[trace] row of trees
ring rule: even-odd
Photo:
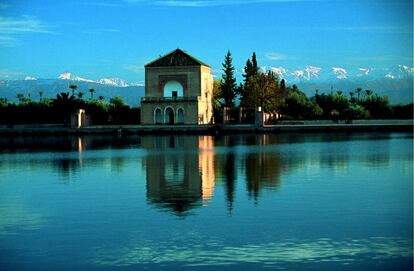
[[[70,85],[71,92],[59,92],[54,99],[47,98],[43,98],[43,93],[39,92],[39,101],[33,101],[30,96],[25,96],[17,93],[18,103],[9,102],[7,99],[0,99],[0,124],[55,123],[64,123],[68,124],[70,121],[70,114],[81,108],[85,109],[88,115],[90,115],[94,124],[138,124],[140,119],[140,112],[139,108],[132,108],[125,103],[121,97],[117,96],[110,98],[109,102],[105,101],[104,96],[99,96],[98,100],[92,96],[97,92],[93,89],[90,89],[90,98],[86,101],[82,92],[77,92],[77,85]]]
[[[280,80],[277,75],[272,72],[262,72],[259,68],[255,53],[246,62],[244,69],[243,82],[237,85],[234,73],[235,69],[232,63],[232,59],[230,51],[228,51],[223,62],[223,74],[221,79],[214,82],[214,101],[216,112],[220,111],[221,107],[234,107],[236,98],[239,99],[241,107],[253,108],[262,107],[265,112],[276,112],[281,113],[284,119],[320,119],[343,120],[378,118],[380,119],[389,118],[413,118],[413,104],[399,105],[391,105],[387,96],[382,96],[377,94],[370,90],[363,90],[359,88],[352,92],[346,95],[341,91],[320,94],[318,89],[312,97],[308,98],[296,85],[288,86],[284,79]]]

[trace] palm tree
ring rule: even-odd
[[[99,96],[98,100],[99,99],[101,101],[105,100],[104,99],[104,96]]]
[[[57,94],[56,98],[52,100],[56,103],[73,103],[78,101],[78,99],[73,95],[71,95],[67,92],[62,92],[58,94]]]
[[[361,99],[360,98],[361,92],[362,92],[362,88],[358,88],[356,89],[357,95],[357,100]]]
[[[372,95],[372,91],[370,90],[365,90],[366,96],[368,97]]]
[[[73,84],[72,83],[69,87],[71,90],[72,91],[72,95],[74,95],[76,90],[77,90],[77,85]]]
[[[42,101],[43,97],[43,91],[39,91],[39,101]]]
[[[58,94],[57,94],[56,98],[52,100],[53,102],[53,106],[57,109],[56,113],[61,117],[64,122],[68,122],[70,114],[74,112],[74,110],[78,107],[79,99],[77,99],[74,95],[70,95],[69,92],[62,92]]]
[[[78,92],[77,95],[78,99],[82,100],[82,99],[84,95],[84,93],[82,92]]]
[[[91,95],[91,99],[93,99],[93,94],[96,93],[96,90],[92,88],[90,89],[89,90],[89,91]]]
[[[351,103],[354,103],[355,102],[354,97],[354,92],[350,91],[352,92],[349,92],[350,98]]]
[[[22,103],[24,99],[24,94],[20,93],[16,93],[18,94],[16,96],[19,101],[19,103]]]

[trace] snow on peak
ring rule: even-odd
[[[297,79],[304,76],[304,71],[300,70],[296,70],[291,73],[291,74],[295,76]]]
[[[60,74],[58,78],[62,80],[67,80],[80,81],[94,83],[95,81],[89,79],[81,78],[83,77],[78,77],[73,74],[69,72],[65,72],[61,74]]]
[[[311,66],[307,66],[305,70],[307,74],[306,74],[305,78],[308,80],[312,79],[310,78],[312,77],[319,78],[318,74],[321,70],[321,68],[319,67]]]
[[[119,78],[103,78],[101,79],[100,79],[96,82],[98,83],[106,85],[109,85],[121,87],[127,87],[132,85],[129,83]]]
[[[65,72],[61,74],[60,74],[58,78],[62,80],[74,80],[71,73],[69,72]]]
[[[359,71],[363,73],[360,73],[356,75],[358,76],[364,76],[368,75],[371,70],[372,69],[366,68],[358,68]]]
[[[406,72],[409,73],[414,73],[414,67],[410,67],[405,65],[399,65],[400,69],[401,69]]]
[[[93,80],[80,77],[76,76],[73,74],[69,72],[65,72],[61,74],[60,74],[58,78],[62,80],[66,80],[79,81],[90,83],[95,83],[104,85],[108,85],[118,87],[140,86],[142,86],[142,84],[134,83],[130,83],[122,79],[118,78],[104,78],[97,80]]]
[[[390,73],[389,73],[384,76],[386,77],[384,78],[393,79],[396,77]]]
[[[26,80],[37,80],[37,78],[29,76],[27,76],[23,79]]]
[[[336,76],[336,78],[340,79],[344,79],[348,78],[347,72],[346,69],[339,67],[332,67],[332,71]]]
[[[270,70],[281,78],[283,78],[286,73],[286,69],[282,67],[271,67]]]

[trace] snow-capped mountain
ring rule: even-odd
[[[354,90],[357,88],[370,89],[380,94],[389,96],[392,102],[413,102],[413,89],[414,67],[410,67],[405,65],[399,65],[387,68],[360,67],[354,68],[350,68],[341,66],[331,67],[318,67],[309,65],[298,69],[290,69],[286,67],[262,67],[262,70],[270,70],[277,74],[280,79],[284,79],[288,85],[296,84],[300,89],[309,95],[313,95],[316,89],[323,91],[340,90],[346,93]]]
[[[285,67],[262,67],[262,70],[270,70],[279,76],[280,79],[284,79],[292,84],[304,81],[317,81],[321,82],[326,81],[349,80],[367,80],[390,79],[412,79],[414,75],[414,67],[411,67],[403,65],[399,65],[388,68],[377,68],[367,67],[351,68],[351,69],[339,66],[337,67],[325,68],[313,66],[309,66],[299,69],[289,69]]]
[[[65,72],[61,74],[60,74],[58,78],[58,79],[63,80],[82,81],[82,82],[95,83],[106,85],[109,85],[117,87],[123,87],[138,86],[142,86],[142,84],[134,83],[130,83],[122,79],[118,78],[103,78],[96,80],[87,79],[80,77],[76,76],[73,74],[69,72]]]
[[[89,91],[92,87],[96,92],[95,97],[103,96],[107,101],[111,98],[118,95],[123,98],[126,103],[132,106],[138,106],[141,98],[144,93],[144,89],[143,85],[130,83],[118,78],[109,79],[105,78],[97,80],[86,79],[75,75],[69,72],[66,72],[59,75],[57,79],[38,79],[27,75],[23,80],[0,80],[0,98],[6,98],[11,101],[17,101],[16,97],[18,93],[26,96],[30,96],[33,100],[39,100],[41,91],[43,98],[55,98],[58,93],[63,92],[69,92],[72,90],[68,87],[74,83],[77,87],[77,93],[82,92],[84,99],[88,99],[90,95]]]

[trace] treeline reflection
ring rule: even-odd
[[[372,134],[312,134],[308,135],[290,134],[233,135],[217,136],[100,136],[4,137],[0,138],[0,169],[27,163],[31,167],[51,167],[64,177],[75,175],[85,167],[98,167],[103,164],[109,164],[113,170],[135,170],[126,162],[137,161],[133,164],[145,171],[147,201],[156,208],[179,215],[187,215],[194,208],[206,205],[213,199],[215,191],[218,187],[223,187],[228,209],[232,211],[238,188],[244,188],[249,196],[257,203],[263,190],[277,190],[282,184],[282,176],[305,166],[319,168],[324,165],[340,169],[348,167],[351,160],[355,159],[365,167],[387,166],[390,158],[389,146],[382,143],[383,149],[379,151],[369,144],[360,144],[357,153],[346,144],[327,144],[327,142],[341,142],[390,139],[390,134],[384,133]],[[115,156],[110,152],[99,155],[84,155],[93,150],[119,150],[120,148],[127,151]],[[42,160],[28,154],[35,152],[51,152],[51,156]]]

